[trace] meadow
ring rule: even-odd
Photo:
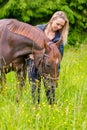
[[[41,89],[41,102],[38,106],[38,104],[32,104],[31,91],[30,85],[27,78],[26,83],[26,88],[23,92],[18,103],[16,102],[15,97],[16,93],[17,93],[15,72],[10,72],[10,73],[6,75],[7,81],[7,82],[2,91],[0,94],[0,130],[87,130],[87,79],[87,44],[83,44],[79,47],[72,47],[66,46],[65,49],[64,56],[61,63],[61,68],[60,75],[58,83],[58,87],[56,89],[56,102],[54,105],[50,106],[47,101],[46,99],[44,87],[43,82],[40,84],[42,84]]]

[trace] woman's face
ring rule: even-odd
[[[61,30],[65,24],[65,20],[61,18],[56,18],[58,19],[54,19],[51,24],[51,28],[53,32],[54,31]]]

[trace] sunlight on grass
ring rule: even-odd
[[[8,74],[7,75],[7,82],[2,91],[0,94],[0,130],[87,130],[87,79],[87,45],[81,45],[81,47],[80,48],[66,47],[63,59],[61,63],[61,69],[60,74],[58,87],[56,89],[56,102],[54,105],[50,106],[47,101],[46,98],[43,82],[42,81],[41,96],[41,102],[38,106],[38,104],[32,104],[31,91],[30,85],[27,78],[26,83],[26,87],[23,92],[18,103],[16,102],[15,98],[17,91],[16,80],[14,71]]]

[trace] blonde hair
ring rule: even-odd
[[[67,42],[68,33],[69,27],[69,23],[68,19],[66,15],[63,11],[59,11],[55,12],[48,23],[49,24],[51,24],[53,20],[57,18],[61,18],[65,20],[65,24],[63,28],[60,30],[59,29],[60,34],[63,39],[64,44],[68,43]]]

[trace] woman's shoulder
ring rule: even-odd
[[[36,26],[36,27],[42,30],[43,32],[45,28],[46,28],[47,24],[39,24],[37,25]]]

